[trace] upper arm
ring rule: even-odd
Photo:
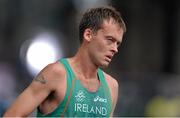
[[[54,88],[52,79],[51,79],[53,74],[52,74],[51,70],[52,70],[51,66],[49,67],[47,66],[46,68],[41,71],[37,77],[33,79],[32,83],[19,95],[15,101],[5,113],[4,116],[27,116],[35,110],[33,109],[36,109],[46,98],[55,88]]]

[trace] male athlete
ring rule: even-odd
[[[4,116],[27,116],[33,112],[37,107],[37,116],[50,117],[112,117],[117,102],[118,94],[118,84],[116,80],[112,77],[100,69],[108,66],[112,59],[114,55],[118,52],[118,48],[122,41],[124,32],[126,31],[126,27],[123,21],[119,12],[112,7],[99,7],[97,8],[92,8],[85,12],[83,16],[79,25],[79,36],[81,44],[79,49],[74,57],[68,58],[64,58],[54,63],[47,65],[38,75],[32,82],[16,100],[9,109],[5,112]]]

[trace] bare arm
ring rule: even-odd
[[[15,101],[6,112],[5,111],[4,117],[21,116],[27,116],[32,113],[43,100],[49,95],[52,90],[49,83],[50,83],[47,78],[42,74],[44,73],[40,73],[32,82],[22,93],[22,94],[19,95]]]

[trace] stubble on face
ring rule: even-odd
[[[103,68],[107,68],[112,60],[113,56],[118,52],[114,50],[115,48],[117,49],[120,43],[122,42],[123,33],[123,29],[115,22],[114,23],[113,19],[111,20],[105,20],[102,25],[100,29],[94,34],[93,35],[93,40],[94,40],[91,46],[91,55],[93,59],[93,60],[97,66]],[[108,43],[109,41],[107,41],[109,37],[112,37],[114,44],[118,42],[118,45],[116,45],[117,47],[115,47],[113,46],[111,42],[109,43]],[[113,50],[112,45],[114,48]]]

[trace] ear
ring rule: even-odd
[[[93,35],[93,31],[91,29],[87,28],[87,30],[86,28],[83,35],[85,40],[89,42],[90,41],[91,41],[93,36],[91,35]]]

